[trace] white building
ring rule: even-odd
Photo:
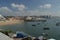
[[[1,15],[0,16],[0,21],[3,21],[7,19]]]
[[[36,20],[46,20],[46,18],[36,18]]]
[[[32,20],[32,17],[29,17],[29,16],[25,19],[28,20]]]

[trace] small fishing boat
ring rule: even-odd
[[[44,28],[42,29],[44,30],[49,30],[51,28],[46,27]]]
[[[32,26],[36,26],[34,23]]]
[[[57,25],[55,26],[60,26],[60,22],[55,24]]]

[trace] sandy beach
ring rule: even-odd
[[[11,25],[19,23],[23,23],[25,21],[21,20],[6,20],[4,21],[0,21],[0,26],[9,25]]]

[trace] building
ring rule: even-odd
[[[29,16],[25,19],[28,20],[32,20],[32,17],[29,17]]]
[[[3,21],[7,19],[3,16],[1,15],[0,15],[0,21]]]

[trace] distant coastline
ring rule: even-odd
[[[51,17],[49,16],[4,16],[0,15],[0,26],[9,25],[11,25],[24,22],[32,22],[37,21],[41,21],[45,22],[47,18],[48,19]]]

